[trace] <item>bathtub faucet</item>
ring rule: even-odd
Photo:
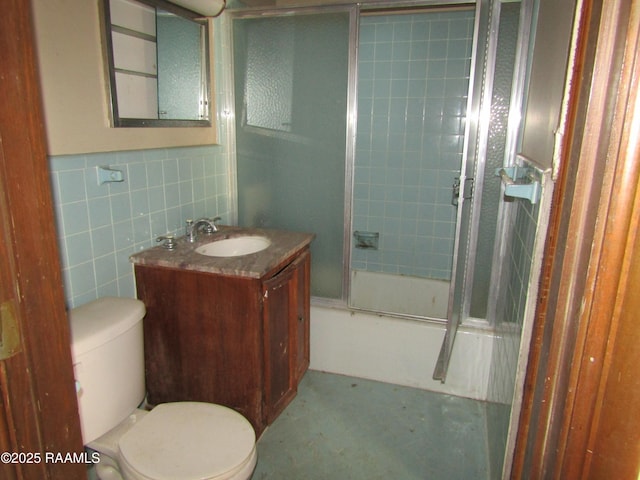
[[[216,217],[212,219],[206,218],[201,218],[195,221],[188,219],[186,221],[186,227],[185,229],[187,240],[192,243],[195,242],[199,230],[202,228],[204,229],[205,233],[210,234],[218,231],[218,227],[215,222],[220,220],[222,217]]]

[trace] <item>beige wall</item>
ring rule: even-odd
[[[207,128],[110,128],[108,82],[104,67],[100,25],[99,0],[31,0],[33,5],[41,84],[43,92],[45,117],[49,154],[54,155],[200,145],[209,145],[217,142],[217,130],[215,126]],[[215,107],[211,112],[215,117]]]

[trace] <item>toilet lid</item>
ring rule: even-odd
[[[131,467],[144,476],[159,480],[196,480],[215,478],[228,472],[243,464],[251,455],[255,446],[255,433],[250,423],[236,411],[220,405],[196,402],[177,402],[158,405],[137,424],[122,437],[119,443],[120,455]]]

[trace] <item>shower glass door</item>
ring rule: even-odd
[[[475,10],[473,5],[449,5],[413,9],[361,11],[358,62],[358,118],[354,175],[353,226],[350,307],[364,310],[444,320],[448,317],[457,260],[456,250],[462,206],[471,191],[471,175],[461,171],[466,151],[467,105],[472,68]]]
[[[311,290],[313,296],[342,300],[344,287],[345,202],[348,83],[349,77],[350,19],[354,9],[301,10],[295,15],[264,11],[257,17],[249,12],[236,13],[233,22],[233,38],[237,150],[238,218],[240,225],[310,232],[317,234],[312,246]]]

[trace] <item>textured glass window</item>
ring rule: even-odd
[[[287,132],[291,132],[291,121],[293,94],[295,25],[291,19],[273,19],[269,22],[256,22],[247,32],[247,64],[244,93],[247,125],[274,130]],[[273,28],[273,22],[278,22],[278,28]]]
[[[494,175],[496,169],[503,166],[507,133],[507,127],[510,105],[518,35],[520,3],[503,3],[501,7],[491,106],[491,116],[488,141],[480,217],[473,284],[471,296],[470,315],[477,318],[486,318],[492,266],[494,245],[496,240],[496,233],[499,204],[502,200],[500,190],[500,179]]]
[[[158,117],[162,119],[184,119],[201,120],[203,74],[205,63],[202,58],[201,47],[202,38],[201,33],[202,27],[198,24],[177,16],[159,11],[157,17],[158,53]]]
[[[342,297],[343,277],[345,175],[349,34],[349,13],[342,12],[278,17],[234,19],[233,26],[236,113],[238,216],[240,225],[310,232],[317,234],[312,246],[311,290],[314,296],[338,299]]]

